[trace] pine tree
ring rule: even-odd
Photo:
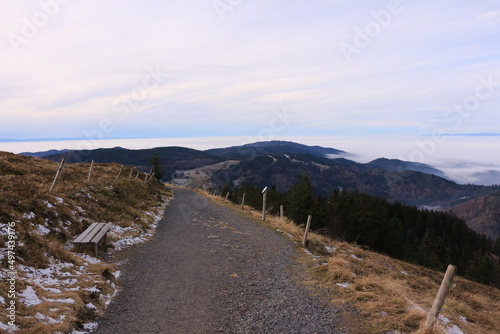
[[[158,156],[156,151],[150,160],[150,161],[152,168],[152,172],[153,172],[156,179],[160,180],[163,178],[164,174],[164,168],[160,158]]]

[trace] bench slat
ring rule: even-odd
[[[112,223],[108,223],[102,226],[102,227],[98,233],[96,234],[95,235],[90,242],[94,243],[98,243],[103,236],[109,231],[112,226]]]
[[[90,235],[94,236],[93,235],[92,231],[97,228],[98,228],[100,223],[92,223],[88,228],[73,241],[73,243],[86,243],[89,241],[83,241]]]
[[[82,239],[81,243],[90,243],[92,239],[98,231],[102,228],[103,224],[104,223],[97,223],[93,229]]]

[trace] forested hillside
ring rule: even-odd
[[[362,193],[333,190],[330,196],[315,195],[311,181],[308,176],[302,175],[297,183],[287,192],[278,192],[275,187],[269,190],[267,198],[269,211],[276,214],[279,212],[279,206],[283,204],[285,208],[285,215],[298,223],[305,223],[308,215],[313,215],[312,229],[336,239],[354,243],[399,259],[425,266],[432,269],[444,270],[448,264],[458,265],[458,274],[478,282],[500,286],[500,265],[498,259],[500,255],[500,240],[494,241],[471,230],[463,220],[450,213],[423,210],[396,202],[391,203],[381,198]],[[227,187],[222,192],[230,191],[231,200],[238,203],[245,192],[245,201],[256,208],[261,208],[262,196],[261,189],[244,183],[240,188],[232,190]]]

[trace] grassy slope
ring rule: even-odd
[[[370,333],[385,333],[391,331],[399,331],[403,333],[452,333],[489,334],[500,328],[500,290],[490,286],[483,285],[458,277],[454,279],[455,285],[447,299],[438,324],[433,330],[426,332],[420,328],[426,317],[426,313],[431,307],[444,274],[362,249],[357,246],[310,233],[307,252],[298,248],[301,260],[309,267],[311,285],[324,287],[329,293],[328,298],[335,303],[347,303],[359,309],[363,317],[365,326]],[[287,220],[269,216],[265,224],[287,236],[298,244],[302,242],[304,226],[298,226]],[[246,209],[243,213],[261,222],[261,213]],[[225,204],[241,212],[241,207],[226,202]],[[222,198],[206,195],[216,201],[223,202]]]
[[[123,244],[132,243],[148,239],[170,192],[164,185],[156,181],[144,183],[144,173],[136,181],[134,177],[129,181],[129,169],[125,169],[119,181],[115,181],[121,166],[114,164],[95,164],[92,182],[87,182],[89,164],[66,164],[61,179],[54,193],[48,193],[58,167],[56,163],[29,157],[0,152],[0,255],[1,268],[0,295],[0,322],[5,325],[9,321],[4,311],[9,300],[7,293],[8,261],[6,254],[7,228],[9,223],[15,223],[16,240],[15,253],[16,290],[17,294],[16,303],[18,311],[16,319],[17,333],[34,333],[67,332],[74,328],[80,328],[102,313],[107,304],[116,291],[118,271],[115,265],[93,257],[92,246],[73,247],[72,240],[93,222],[111,222],[115,224],[107,239],[112,247],[120,248]]]

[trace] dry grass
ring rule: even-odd
[[[94,222],[110,222],[120,227],[133,227],[126,232],[135,237],[142,235],[148,230],[154,218],[146,212],[158,212],[171,192],[158,181],[143,183],[144,178],[128,180],[129,169],[125,169],[120,179],[115,181],[121,166],[116,164],[95,164],[92,181],[87,182],[90,164],[65,164],[61,179],[53,193],[48,193],[58,167],[57,163],[8,153],[0,152],[0,244],[2,248],[8,239],[6,232],[7,224],[14,222],[17,237],[15,250],[16,256],[16,292],[20,294],[32,288],[40,302],[34,305],[25,305],[20,295],[16,300],[17,312],[16,323],[19,333],[41,333],[68,332],[74,328],[81,328],[84,323],[92,322],[96,316],[101,315],[107,303],[116,292],[118,283],[115,277],[117,270],[116,265],[93,257],[92,247],[79,246],[73,247],[72,240]],[[6,278],[8,262],[5,256],[1,261],[0,295],[8,303]],[[7,323],[5,304],[1,304],[0,322]],[[122,236],[111,232],[109,241],[115,241]]]
[[[403,333],[433,334],[448,333],[452,326],[457,326],[463,333],[474,334],[492,334],[500,328],[500,290],[490,286],[486,286],[457,277],[454,281],[454,287],[446,300],[441,319],[433,329],[427,330],[421,327],[433,302],[444,274],[378,254],[344,242],[336,241],[311,232],[308,239],[308,253],[298,248],[300,260],[309,268],[310,279],[308,284],[323,287],[328,291],[330,300],[335,303],[352,305],[360,311],[368,332],[373,333],[386,333],[392,331]],[[298,244],[301,244],[304,230],[288,220],[268,216],[265,225],[279,231]],[[208,197],[241,212],[240,207],[223,201],[220,197],[204,194]],[[245,210],[244,214],[261,222],[261,213],[253,210]]]

